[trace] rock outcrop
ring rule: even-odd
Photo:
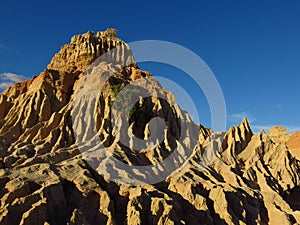
[[[286,146],[287,146],[289,150],[292,154],[294,156],[299,160],[300,160],[300,132],[296,132],[292,134],[291,134],[289,138],[286,142]]]
[[[289,139],[289,135],[286,128],[282,126],[275,126],[270,128],[269,135],[271,138],[272,139],[277,142],[284,143]]]
[[[29,80],[17,84],[3,92],[0,97],[0,224],[52,224],[67,224],[72,225],[87,224],[277,224],[300,224],[300,165],[293,151],[299,147],[299,135],[286,136],[279,132],[253,134],[249,123],[246,118],[238,126],[230,128],[227,132],[214,133],[201,125],[194,124],[187,113],[180,109],[173,94],[166,90],[152,77],[151,73],[140,70],[134,60],[126,43],[117,38],[115,30],[109,29],[96,35],[91,32],[81,35],[77,35],[55,55],[45,71]],[[90,87],[106,76],[104,68],[108,68],[111,76],[101,84],[100,94],[93,95],[89,92],[80,92],[82,86]],[[106,53],[111,53],[118,58],[115,63],[97,60]],[[107,156],[112,156],[120,163],[110,164]],[[139,97],[133,106],[128,108],[129,103],[135,96]],[[118,113],[123,111],[128,112],[126,120]],[[94,125],[96,133],[91,133],[89,127]],[[95,70],[101,75],[90,78]],[[94,150],[94,146],[100,146],[100,154]],[[137,146],[135,137],[143,141]],[[95,119],[90,119],[86,113],[90,113]],[[133,185],[132,180],[143,181]],[[167,165],[159,164],[167,160]],[[128,172],[127,168],[136,168]],[[138,170],[143,165],[144,171]],[[162,127],[160,121],[166,123]],[[178,150],[179,154],[172,154]],[[113,117],[115,122],[111,123]]]
[[[278,143],[280,143],[285,144],[291,154],[299,160],[300,160],[300,132],[296,132],[291,134],[288,133],[286,128],[282,126],[275,126],[270,129],[269,135],[272,140]]]

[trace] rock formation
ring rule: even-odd
[[[296,132],[291,135],[290,136],[286,143],[286,145],[291,153],[299,160],[300,160],[300,132]]]
[[[286,128],[282,126],[273,126],[275,127],[271,127],[269,133],[269,137],[270,135],[271,139],[277,142],[285,143],[289,138],[289,135]]]
[[[285,144],[288,149],[293,156],[300,160],[300,132],[296,132],[291,134],[288,133],[286,128],[281,126],[275,126],[271,128],[270,129],[269,135],[272,140],[278,143],[280,143]]]
[[[187,113],[181,110],[172,94],[158,83],[149,72],[140,70],[130,55],[128,45],[116,37],[116,31],[111,28],[104,32],[82,34],[74,36],[53,58],[45,71],[39,75],[5,90],[0,97],[0,225],[13,224],[89,225],[98,224],[274,224],[300,224],[300,166],[296,152],[299,148],[299,132],[291,136],[272,130],[270,135],[263,132],[253,135],[250,125],[246,119],[226,132],[216,134],[201,125],[194,124]],[[111,68],[112,76],[102,84],[102,90],[95,98],[94,105],[86,104],[91,102],[91,95],[82,95],[76,105],[82,84],[94,84],[95,80],[87,78],[87,74],[92,73],[91,65],[101,65],[96,69]],[[98,155],[85,155],[95,145],[102,145],[102,153],[109,153],[123,165],[134,166],[150,166],[151,170],[126,172],[120,164],[108,164],[108,158]],[[133,95],[142,95],[143,91],[148,95],[135,103],[133,108],[118,108],[118,101],[127,103]],[[116,65],[96,60],[107,53],[113,53],[118,57]],[[107,173],[100,174],[94,164],[95,160],[102,165],[112,166],[113,174]],[[150,181],[156,176],[163,178],[158,182],[140,183],[136,185],[125,183],[133,179]],[[117,112],[128,109],[128,127]],[[142,87],[141,92],[135,92],[125,86],[131,83]],[[148,140],[146,145],[134,145],[134,135],[141,140]],[[160,130],[159,121],[152,121],[155,116],[166,122],[164,128]],[[164,174],[165,168],[173,168],[175,164],[177,169],[168,174]],[[180,147],[180,152],[187,157],[171,156]],[[157,143],[157,138],[151,139],[152,133],[158,133],[162,140]],[[94,116],[94,120],[86,120],[84,111]],[[156,165],[169,158],[168,164],[161,168]],[[95,134],[90,133],[88,127],[95,124]],[[101,80],[106,74],[102,71],[101,76],[96,78]],[[138,152],[134,150],[141,146],[145,149]],[[117,135],[121,133],[126,133],[125,138]],[[114,116],[115,124],[109,122]],[[120,183],[119,176],[125,181]]]

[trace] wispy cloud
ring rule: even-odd
[[[15,74],[13,73],[0,73],[0,90],[3,90],[15,84],[15,83],[23,81],[25,78],[24,76]]]
[[[280,104],[278,104],[278,106],[277,104],[275,108],[277,109],[284,108],[284,105]]]
[[[1,43],[0,44],[0,50],[2,50],[6,52],[14,55],[18,56],[21,54],[19,52],[14,50],[7,46]]]
[[[241,112],[228,115],[228,119],[231,124],[229,125],[234,126],[235,126],[241,122],[244,118],[247,118],[251,125],[251,128],[254,133],[258,133],[262,131],[263,130],[268,133],[271,127],[273,127],[277,125],[275,124],[272,125],[268,124],[256,124],[257,121],[255,119],[249,111],[245,111]],[[293,133],[299,131],[300,131],[300,124],[299,126],[295,125],[278,125],[286,128],[288,133]],[[280,109],[286,107],[283,105],[279,104],[275,106],[276,109]]]
[[[288,132],[291,133],[300,131],[300,126],[285,126]]]
[[[249,112],[245,111],[243,112],[242,112],[231,114],[228,116],[228,120],[233,123],[239,123],[245,118],[247,118],[250,123],[252,123],[256,120],[255,119]]]
[[[251,128],[254,133],[258,133],[262,131],[263,129],[265,132],[269,132],[270,128],[274,126],[272,125],[252,125]]]
[[[258,133],[262,130],[266,131],[264,132],[269,132],[270,128],[274,126],[277,126],[275,125],[251,125],[251,129],[252,129],[254,133]],[[287,129],[288,133],[293,133],[299,131],[300,131],[300,126],[280,125],[281,126],[285,127]]]
[[[0,49],[2,49],[6,51],[10,52],[10,50],[7,46],[0,43]]]

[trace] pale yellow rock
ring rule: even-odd
[[[215,133],[201,125],[194,124],[190,116],[178,106],[174,94],[163,88],[152,76],[150,72],[143,71],[134,63],[124,68],[104,62],[92,72],[106,71],[107,67],[114,70],[112,78],[105,82],[103,89],[95,99],[96,109],[92,112],[95,117],[95,123],[85,115],[82,105],[88,110],[94,110],[88,95],[81,98],[83,105],[74,104],[78,88],[86,78],[88,86],[92,86],[98,77],[88,80],[84,73],[91,63],[104,53],[118,47],[117,57],[120,64],[133,60],[132,56],[125,57],[124,51],[129,49],[123,41],[116,37],[116,30],[110,29],[96,34],[90,31],[84,34],[73,36],[69,44],[64,45],[51,61],[46,70],[39,75],[5,90],[0,96],[0,224],[42,224],[47,225],[66,224],[73,225],[114,224],[203,224],[207,225],[220,224],[300,224],[300,190],[299,137],[298,132],[290,136],[283,127],[273,127],[268,135],[264,132],[253,134],[249,122],[245,119],[237,126],[231,128],[226,132]],[[74,134],[75,129],[81,137],[85,138],[87,148],[99,143],[118,160],[130,165],[156,165],[151,175],[135,168],[130,175],[122,166],[114,164],[110,165],[115,174],[127,182],[135,175],[149,179],[166,168],[173,168],[158,184],[131,185],[110,180],[112,175],[107,172],[102,176],[97,173],[98,160],[107,166],[108,159],[95,151],[88,157],[81,152]],[[129,82],[142,87],[150,97],[145,99],[140,96],[135,106],[130,109],[130,117],[124,122],[118,112],[112,110],[113,103],[118,99],[118,95]],[[146,144],[138,153],[134,147],[134,137],[150,140],[153,133],[159,133],[162,141],[154,140]],[[162,133],[157,124],[151,125],[150,119],[156,116],[163,118],[167,126]],[[89,140],[92,125],[94,124],[99,140]],[[167,158],[172,159],[164,169],[159,163]],[[71,112],[76,112],[79,119],[73,122]],[[120,132],[128,135],[127,139],[120,141]],[[127,90],[125,97],[129,98],[135,91]],[[182,155],[177,158],[171,155],[175,150]],[[112,126],[110,119],[114,115],[116,126]]]

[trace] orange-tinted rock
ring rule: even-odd
[[[296,132],[292,134],[287,141],[286,144],[291,153],[299,160],[300,160],[300,132]]]

